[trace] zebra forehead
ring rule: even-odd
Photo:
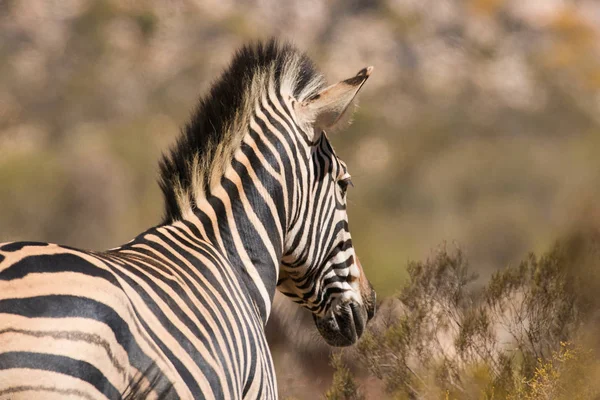
[[[184,128],[174,147],[162,159],[160,165],[160,184],[165,197],[166,209],[165,222],[181,219],[183,208],[194,203],[195,197],[208,191],[211,179],[220,173],[223,167],[231,161],[234,153],[239,147],[256,101],[271,88],[281,94],[294,96],[300,102],[315,95],[325,84],[324,79],[307,55],[287,43],[282,44],[273,39],[264,43],[260,42],[245,46],[238,50],[232,61],[206,95],[201,98],[191,119]]]

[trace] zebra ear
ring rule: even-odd
[[[374,67],[370,66],[358,72],[356,76],[342,81],[326,88],[301,104],[302,112],[312,121],[315,128],[319,130],[330,129],[345,125],[341,122],[351,116],[353,107],[350,107],[355,97],[372,72]]]

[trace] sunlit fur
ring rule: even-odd
[[[329,344],[346,345],[356,342],[373,310],[373,294],[352,248],[346,214],[347,167],[335,156],[326,134],[312,125],[319,110],[309,115],[301,111],[325,85],[308,58],[290,46],[272,42],[243,47],[200,105],[174,147],[162,160],[160,183],[166,199],[164,222],[123,245],[101,253],[44,243],[24,242],[0,244],[0,399],[59,398],[69,395],[87,398],[269,399],[278,397],[274,369],[264,332],[276,286],[314,313],[317,326]],[[364,73],[347,82],[367,80]]]

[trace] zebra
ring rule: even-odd
[[[289,44],[272,40],[243,46],[200,103],[171,149],[161,158],[159,183],[164,195],[165,209],[163,221],[121,246],[105,251],[88,251],[50,243],[16,242],[0,244],[0,399],[63,398],[101,399],[138,398],[224,399],[267,399],[278,398],[274,366],[264,332],[276,289],[310,311],[321,335],[332,347],[354,345],[375,313],[375,294],[354,251],[348,226],[346,194],[352,180],[345,163],[336,155],[325,131],[336,129],[352,114],[354,99],[373,69],[363,68],[357,75],[329,87],[308,56]]]

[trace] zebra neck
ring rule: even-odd
[[[249,169],[234,160],[234,165],[221,181],[221,185],[213,190],[211,194],[197,204],[193,212],[194,216],[188,220],[197,227],[199,235],[220,251],[227,261],[227,268],[231,267],[238,276],[241,283],[245,286],[246,292],[255,306],[261,320],[266,324],[270,312],[279,273],[279,264],[283,253],[284,231],[286,226],[285,203],[282,187],[274,182],[269,182],[269,191],[260,186],[265,182],[260,171],[254,170],[254,180],[244,175]]]

